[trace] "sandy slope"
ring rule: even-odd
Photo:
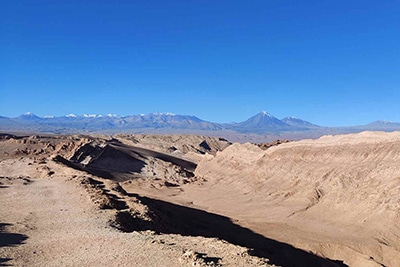
[[[400,133],[365,132],[358,134],[323,137],[317,140],[306,140],[282,144],[263,150],[252,144],[234,144],[229,146],[222,140],[183,136],[166,137],[160,136],[140,137],[122,136],[120,140],[83,137],[67,137],[51,140],[35,137],[2,141],[0,146],[1,198],[0,223],[13,224],[3,227],[3,236],[13,237],[12,243],[0,245],[0,258],[21,265],[25,260],[37,266],[46,262],[55,265],[82,265],[95,265],[103,261],[112,265],[125,265],[129,262],[145,266],[179,266],[192,264],[238,266],[253,266],[266,265],[266,261],[283,266],[400,266],[400,230],[398,225],[400,201]],[[210,148],[206,154],[200,144],[205,140]],[[56,154],[63,158],[57,163],[51,160]],[[129,233],[121,233],[111,226]],[[85,252],[85,248],[91,249],[91,253]],[[185,160],[178,160],[184,154]]]
[[[58,143],[62,147],[66,144],[71,144],[69,138],[52,140],[40,144],[41,137],[3,141],[0,146],[0,266],[169,266],[269,266],[264,259],[250,256],[246,248],[233,245],[215,238],[193,237],[176,234],[156,234],[152,231],[124,233],[111,226],[117,211],[114,207],[106,207],[108,194],[113,189],[94,186],[89,186],[84,182],[90,179],[97,185],[112,186],[113,182],[73,169],[52,161],[53,151],[66,157],[87,141],[74,140],[79,143],[64,151],[53,149],[45,150],[49,143]],[[147,208],[137,203],[133,203],[139,208]],[[133,201],[130,197],[126,202]]]
[[[253,229],[263,234],[295,245],[333,259],[342,259],[351,266],[400,266],[400,230],[398,225],[400,202],[400,133],[364,132],[365,133],[339,136],[326,136],[316,140],[307,140],[284,144],[271,148],[264,152],[249,144],[242,145],[236,144],[228,148],[210,160],[205,160],[199,164],[196,173],[209,181],[209,186],[203,192],[210,192],[209,187],[214,192],[220,192],[209,197],[198,197],[199,205],[208,206],[214,210],[242,220]],[[225,204],[227,199],[234,210]],[[197,194],[188,190],[187,194]],[[223,195],[225,201],[217,197]],[[268,223],[273,223],[272,230]]]
[[[193,184],[183,185],[177,190],[155,189],[150,187],[138,186],[134,183],[124,183],[123,187],[130,192],[135,192],[183,205],[188,205],[232,218],[241,225],[274,240],[278,240],[331,259],[343,261],[350,266],[400,266],[400,230],[398,226],[400,202],[400,133],[364,132],[363,133],[337,136],[325,136],[317,140],[307,140],[282,144],[264,151],[251,144],[233,144],[215,156],[207,155],[200,161],[196,170],[196,176],[201,182]]]

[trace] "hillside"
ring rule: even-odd
[[[234,144],[212,158],[202,161],[196,170],[196,175],[205,178],[209,184],[200,194],[207,192],[214,197],[198,197],[197,204],[236,218],[260,233],[334,259],[341,259],[350,266],[400,266],[400,240],[397,234],[400,230],[397,222],[399,218],[400,168],[398,164],[400,157],[400,133],[364,132],[359,134],[336,136],[325,136],[317,140],[306,140],[283,144],[262,151],[257,147],[250,144]]]
[[[79,135],[69,136],[29,136],[1,135],[0,154],[2,205],[5,209],[0,212],[2,227],[0,234],[8,240],[0,249],[1,261],[21,266],[26,262],[36,265],[47,262],[66,266],[64,260],[80,264],[93,264],[114,254],[121,264],[143,260],[143,265],[165,266],[273,266],[392,266],[400,266],[399,209],[400,197],[400,132],[364,132],[356,134],[324,136],[316,140],[303,140],[295,142],[279,141],[263,145],[230,143],[223,139],[202,136],[176,135],[134,135],[98,136]],[[75,237],[82,235],[94,249],[89,255],[78,247],[89,248]],[[127,252],[142,245],[145,251]],[[50,213],[57,214],[60,220],[51,219]],[[71,226],[61,224],[64,220],[70,221]],[[57,241],[61,235],[67,242]],[[47,202],[47,209],[40,209]],[[114,245],[104,247],[105,243]]]

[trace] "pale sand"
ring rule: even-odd
[[[264,151],[251,144],[235,144],[214,156],[207,156],[199,164],[195,174],[208,182],[196,185],[183,185],[180,194],[170,194],[166,191],[130,187],[130,184],[123,184],[124,188],[176,203],[186,204],[189,200],[195,207],[236,219],[242,225],[267,237],[284,242],[331,259],[342,260],[349,266],[400,266],[400,231],[398,222],[400,218],[400,133],[364,132],[364,133],[339,136],[326,136],[316,140],[306,140],[279,145]]]
[[[218,139],[207,139],[211,153],[202,154],[201,137],[179,136],[119,136],[121,143],[110,144],[103,150],[105,140],[86,137],[64,137],[57,141],[38,138],[0,141],[1,199],[0,222],[12,224],[3,228],[8,232],[0,235],[13,237],[16,244],[1,244],[0,258],[7,263],[23,266],[29,265],[78,266],[84,265],[137,266],[183,266],[187,265],[266,266],[267,257],[271,263],[283,266],[400,266],[400,234],[398,223],[400,216],[400,133],[364,132],[365,133],[337,136],[325,136],[320,139],[286,143],[263,150],[252,144],[234,144],[230,146]],[[198,164],[193,176],[181,164],[191,168],[190,162],[176,160],[180,157]],[[50,159],[56,155],[62,156],[68,165],[56,163]],[[79,162],[69,165],[68,159],[79,158]],[[131,233],[122,233],[111,227],[110,223],[122,230]],[[156,236],[153,232],[137,230],[152,230],[162,233]],[[25,180],[17,176],[32,177]]]
[[[61,147],[66,144],[71,144],[68,140],[61,141],[57,149],[49,149],[42,153],[38,150],[47,146],[37,143],[38,137],[32,143],[22,140],[9,140],[0,142],[0,208],[0,266],[163,266],[268,266],[265,260],[249,255],[246,248],[233,245],[215,238],[193,237],[182,236],[178,234],[163,234],[157,235],[151,231],[124,233],[109,225],[115,219],[116,209],[99,209],[99,203],[105,195],[101,189],[94,189],[81,184],[87,178],[102,180],[109,186],[108,181],[56,163],[51,160],[51,152],[65,156],[72,156],[71,152],[80,146],[71,146],[63,151]],[[27,155],[15,149],[27,150]]]

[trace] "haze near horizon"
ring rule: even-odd
[[[148,3],[137,1],[121,1],[112,4],[107,1],[34,1],[3,1],[0,10],[0,55],[2,59],[0,66],[0,116],[14,117],[29,111],[40,116],[61,116],[71,113],[132,115],[157,111],[194,115],[202,119],[217,122],[242,121],[264,109],[277,117],[295,116],[319,125],[332,126],[360,125],[379,120],[400,121],[400,114],[395,110],[400,99],[398,88],[400,83],[398,75],[400,54],[398,48],[400,39],[398,15],[400,11],[400,3],[375,1],[325,1],[321,2],[301,1],[254,1],[250,3],[239,1],[202,1],[197,2],[175,1],[155,1]]]

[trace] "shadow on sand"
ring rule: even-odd
[[[186,236],[198,236],[218,238],[233,244],[249,248],[249,253],[254,256],[268,258],[270,264],[274,264],[285,267],[324,266],[338,266],[343,267],[348,266],[341,261],[337,261],[323,258],[296,248],[288,244],[267,238],[248,229],[240,226],[234,223],[227,217],[171,203],[134,194],[128,194],[128,196],[135,197],[140,200],[143,204],[147,205],[152,212],[152,222],[144,221],[136,218],[127,212],[122,211],[117,214],[116,221],[119,229],[126,232],[142,230],[152,230],[159,233],[172,234],[178,234]]]
[[[53,160],[60,163],[77,170],[84,171],[90,174],[104,178],[120,182],[134,178],[138,176],[146,165],[146,160],[153,158],[159,159],[165,162],[168,162],[180,167],[190,177],[194,176],[193,171],[196,169],[197,165],[190,161],[155,151],[143,148],[125,145],[117,141],[109,141],[105,147],[93,146],[88,144],[77,150],[69,160],[57,155]],[[87,157],[91,159],[83,165]]]
[[[25,235],[13,233],[8,233],[5,229],[6,227],[12,225],[10,224],[4,223],[0,223],[0,247],[10,247],[19,245],[24,243],[24,242],[28,237]],[[13,259],[9,258],[3,258],[0,254],[0,266],[10,266],[7,262]]]

